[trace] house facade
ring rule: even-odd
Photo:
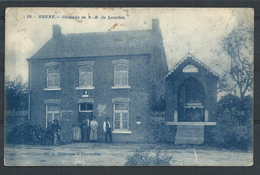
[[[82,122],[88,115],[91,119],[94,115],[99,123],[98,132],[98,139],[101,143],[105,140],[102,125],[106,117],[110,117],[113,129],[113,141],[118,142],[145,142],[150,135],[149,126],[149,115],[152,107],[157,105],[160,101],[160,97],[165,91],[164,81],[163,76],[168,72],[161,32],[159,25],[159,21],[156,19],[152,21],[152,29],[126,32],[122,31],[115,32],[74,34],[63,35],[60,26],[56,25],[53,26],[53,37],[37,52],[32,57],[28,59],[29,65],[29,87],[30,91],[29,100],[29,119],[31,124],[40,125],[49,129],[54,119],[58,119],[62,130],[62,134],[66,142],[71,142],[73,135],[73,124]]]

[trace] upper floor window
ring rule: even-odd
[[[92,61],[86,61],[82,62],[79,62],[79,87],[76,89],[91,89],[95,88],[93,86],[93,70],[94,62]]]
[[[47,68],[47,86],[48,88],[53,87],[60,87],[60,67],[50,67],[52,68]]]
[[[47,89],[59,89],[60,87],[60,63],[52,62],[51,63],[47,63],[46,65],[47,69]]]
[[[121,60],[115,60],[113,61],[114,67],[114,87],[111,88],[129,88],[128,82],[129,72],[129,62],[128,60],[124,60],[120,59]]]
[[[79,69],[79,87],[86,87],[93,86],[93,67],[91,66],[81,66]]]

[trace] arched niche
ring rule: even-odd
[[[178,121],[181,122],[205,122],[205,112],[204,108],[205,102],[205,90],[203,84],[197,79],[192,77],[188,77],[179,87],[178,94]]]

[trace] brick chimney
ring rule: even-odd
[[[61,34],[61,27],[59,25],[55,24],[54,26],[53,24],[53,37],[59,37]]]
[[[153,32],[157,32],[160,31],[159,23],[159,19],[152,19],[152,30]]]

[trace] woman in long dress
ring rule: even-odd
[[[89,140],[95,142],[96,142],[98,138],[97,131],[98,126],[98,122],[97,122],[95,117],[93,117],[93,119],[90,123],[90,136]]]
[[[78,121],[76,122],[72,125],[73,127],[73,138],[74,142],[80,142],[81,138],[81,130],[79,126],[80,126],[80,124]]]

